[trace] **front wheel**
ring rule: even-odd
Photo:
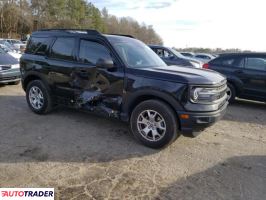
[[[173,141],[180,135],[178,132],[178,124],[176,116],[173,110],[165,103],[161,101],[157,100],[148,100],[143,102],[136,106],[132,113],[130,121],[130,125],[134,136],[141,142],[145,145],[152,148],[161,148],[165,146]]]
[[[233,103],[235,100],[236,96],[236,92],[235,88],[232,84],[228,83],[227,84],[228,88],[227,86],[227,93],[229,97],[228,101],[231,103]]]

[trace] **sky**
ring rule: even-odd
[[[108,0],[92,0],[91,2],[100,9],[106,7],[110,13],[119,17],[131,17],[142,23],[153,26],[156,32],[162,37],[165,46],[181,48],[188,47],[219,48],[238,48],[243,50],[266,51],[266,0]]]

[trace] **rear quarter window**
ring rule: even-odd
[[[39,55],[45,55],[52,40],[52,38],[42,37],[31,37],[31,38],[27,46],[25,53]]]
[[[63,38],[58,37],[54,43],[51,50],[50,57],[53,58],[65,60],[74,60],[73,52],[75,47],[75,38],[71,37],[61,37]]]
[[[238,57],[220,57],[218,58],[217,58],[211,61],[210,62],[211,65],[220,66],[235,67],[242,68],[244,65],[244,58]]]

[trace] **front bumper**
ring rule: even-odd
[[[225,114],[228,103],[226,100],[226,102],[219,110],[212,112],[178,112],[179,117],[180,121],[180,127],[181,131],[184,135],[194,137],[198,135],[202,131],[206,128],[212,125],[216,122],[219,121]],[[184,115],[188,116],[187,119],[182,119],[181,116],[185,116]]]
[[[20,69],[18,68],[14,69],[7,70],[1,71],[0,72],[0,83],[6,83],[19,81],[21,76],[20,71]]]

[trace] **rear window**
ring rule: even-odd
[[[73,51],[74,51],[75,43],[75,38],[68,37],[64,38],[63,37],[61,38],[57,38],[52,47],[50,57],[53,58],[67,60],[74,60]]]
[[[218,58],[217,58],[211,61],[210,64],[216,65],[219,66],[237,67],[238,67],[242,68],[244,65],[244,59],[239,57],[220,57]]]
[[[29,54],[41,55],[45,55],[48,48],[50,44],[52,39],[51,38],[43,37],[31,37],[31,38],[27,46],[27,48],[25,52]]]
[[[266,58],[258,57],[254,57],[252,58],[247,58],[246,67],[247,69],[258,70],[262,71],[266,71]]]
[[[112,60],[111,54],[110,53],[108,49],[104,46],[103,45],[96,42],[85,40],[82,39],[80,42],[79,60],[82,62],[96,65],[96,63],[100,58],[103,59]]]

